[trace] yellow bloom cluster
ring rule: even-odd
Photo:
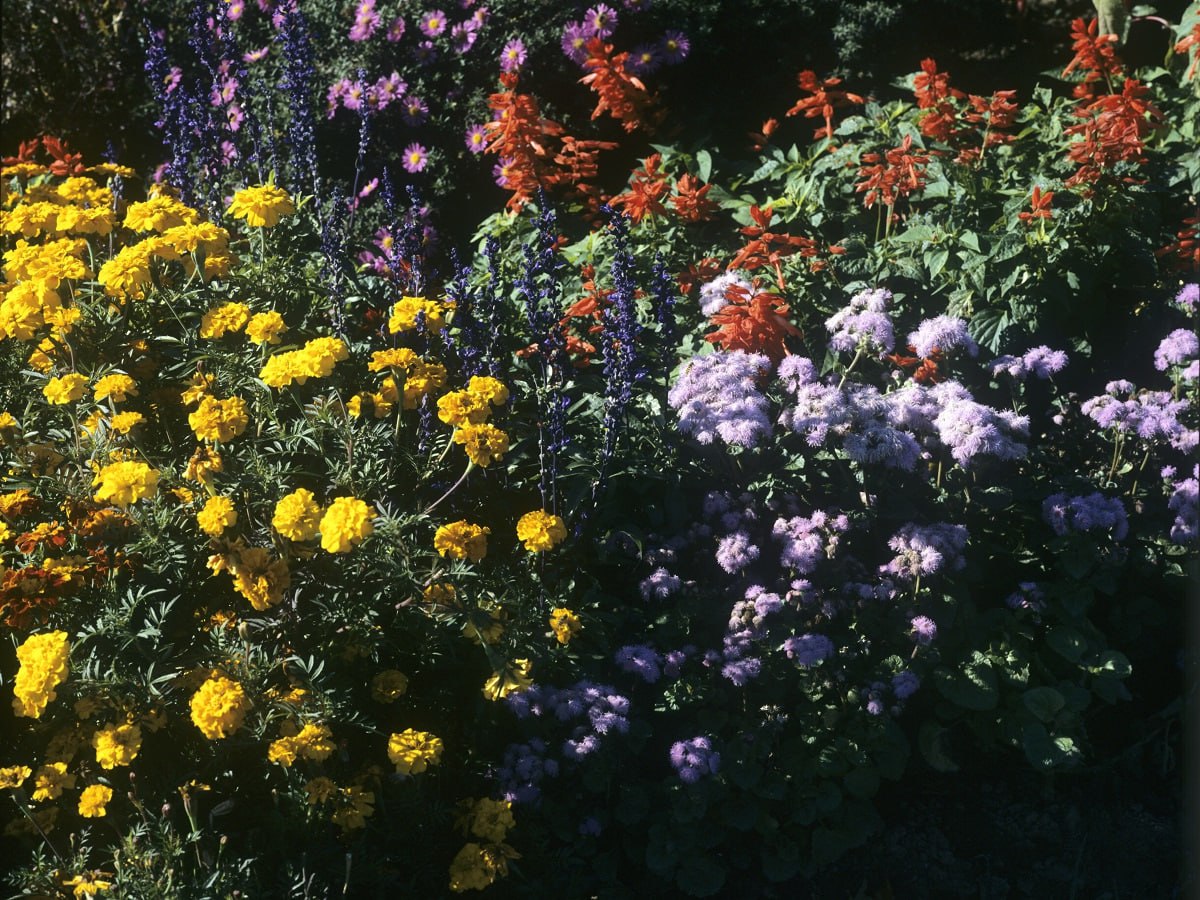
[[[0,790],[14,790],[20,787],[33,772],[28,766],[14,765],[15,766],[0,767]]]
[[[235,218],[245,220],[248,225],[255,227],[274,227],[282,217],[296,212],[296,206],[286,191],[271,184],[248,187],[236,192],[228,209],[228,213]]]
[[[475,836],[490,842],[501,842],[506,838],[508,831],[515,827],[515,820],[512,813],[512,802],[505,800],[496,801],[485,797],[473,802],[468,799],[459,804],[463,811],[456,823],[464,836]]]
[[[113,792],[110,787],[99,784],[93,784],[82,790],[78,806],[78,811],[81,816],[87,818],[106,817],[106,806],[112,800]]]
[[[254,314],[246,325],[246,335],[251,342],[257,344],[278,344],[282,341],[280,336],[288,330],[286,325],[280,313],[272,310]]]
[[[272,520],[272,525],[278,533],[292,541],[307,541],[313,539],[319,531],[321,516],[321,508],[315,501],[314,494],[306,489],[300,488],[280,499],[276,504]]]
[[[123,248],[100,267],[97,278],[107,294],[115,298],[142,299],[145,295],[144,288],[151,282],[151,261],[155,247],[149,240]]]
[[[552,610],[549,619],[549,624],[558,642],[564,645],[568,644],[572,638],[582,630],[582,624],[576,615],[568,608],[559,607]]]
[[[532,662],[528,659],[517,659],[505,665],[503,669],[495,672],[485,683],[482,691],[484,698],[494,702],[504,698],[511,693],[523,690],[531,686],[532,682],[530,676],[532,669]]]
[[[452,891],[458,893],[470,890],[483,890],[494,882],[497,878],[506,876],[508,872],[508,860],[521,857],[512,847],[502,843],[491,844],[484,846],[471,841],[463,847],[451,862],[449,872],[449,886]]]
[[[488,422],[482,424],[467,424],[455,429],[452,438],[454,443],[462,445],[470,461],[476,465],[486,468],[493,462],[500,460],[509,448],[508,434]]]
[[[51,378],[43,389],[43,393],[49,403],[55,405],[63,405],[77,401],[83,396],[88,380],[85,376],[74,373],[70,373],[62,376]]]
[[[487,537],[490,533],[490,528],[469,523],[463,519],[438,527],[434,539],[434,547],[441,556],[457,559],[469,558],[473,562],[480,562],[487,554]]]
[[[353,416],[361,416],[363,401],[371,401],[375,418],[384,418],[392,413],[403,395],[403,409],[415,409],[426,395],[443,386],[446,379],[446,369],[441,364],[428,362],[418,357],[406,347],[374,352],[368,367],[372,373],[389,369],[398,374],[404,374],[402,392],[393,374],[384,378],[379,391],[356,394],[347,402],[348,409]]]
[[[107,873],[92,872],[84,875],[77,875],[63,883],[63,887],[72,887],[74,900],[82,900],[82,898],[93,898],[99,893],[106,890],[112,886],[112,882],[104,879],[100,876]]]
[[[264,383],[273,388],[283,388],[293,383],[304,384],[308,378],[326,377],[332,373],[335,363],[348,358],[348,349],[342,340],[332,337],[321,337],[309,341],[300,349],[277,354],[270,357],[258,375]]]
[[[141,202],[136,202],[129,204],[123,224],[125,228],[140,232],[152,231],[162,233],[169,229],[185,225],[196,225],[200,220],[198,212],[170,196],[160,195]]]
[[[92,482],[93,486],[100,485],[93,497],[98,502],[108,501],[122,509],[139,500],[152,497],[157,493],[157,486],[160,473],[144,463],[129,460],[112,463],[101,468]]]
[[[404,732],[390,734],[387,747],[389,759],[396,767],[396,771],[405,775],[418,774],[426,771],[429,765],[438,765],[444,748],[441,739],[427,732],[418,731],[408,728]]]
[[[39,330],[47,324],[70,328],[67,311],[62,308],[61,298],[56,290],[43,281],[26,281],[3,287],[3,296],[0,300],[0,334],[17,340],[26,341],[33,339]]]
[[[49,702],[56,698],[56,687],[66,679],[69,668],[69,646],[66,632],[54,631],[30,636],[17,650],[17,657],[20,664],[14,683],[13,709],[17,717],[39,718]]]
[[[372,521],[375,515],[375,509],[362,501],[352,497],[339,497],[334,499],[322,517],[319,526],[322,548],[331,553],[346,553],[375,531]]]
[[[206,502],[204,507],[197,515],[197,521],[200,528],[203,532],[211,537],[220,536],[226,529],[236,524],[238,516],[232,501],[228,497],[220,496],[211,496]]]
[[[565,524],[562,518],[539,509],[523,515],[517,523],[516,530],[518,539],[522,541],[529,552],[541,552],[551,549],[565,539],[567,535]]]
[[[202,398],[196,410],[189,414],[188,421],[198,440],[213,442],[226,442],[244,433],[249,421],[245,400],[239,397],[232,397],[221,401],[208,395]]]
[[[202,339],[218,339],[228,334],[238,333],[246,327],[251,317],[250,309],[246,304],[238,302],[229,302],[208,311],[202,317],[199,334]]]
[[[36,802],[42,802],[52,799],[57,799],[65,789],[73,789],[76,781],[76,775],[67,773],[67,763],[62,761],[56,761],[41,765],[35,776],[34,789],[30,797]]]
[[[389,332],[395,334],[415,330],[419,319],[423,318],[424,330],[428,332],[439,332],[447,328],[446,313],[455,308],[452,302],[439,303],[421,297],[405,296],[392,307],[388,325]]]
[[[224,565],[233,577],[235,590],[249,602],[255,610],[263,612],[280,603],[286,590],[290,587],[291,579],[287,562],[283,559],[272,559],[270,552],[265,548],[240,546],[224,560]]]
[[[103,769],[112,769],[118,766],[127,766],[135,759],[141,747],[142,741],[141,728],[136,724],[110,725],[96,731],[92,739],[92,744],[95,749],[97,762]]]
[[[346,830],[351,830],[365,827],[366,819],[373,815],[375,796],[373,792],[364,790],[361,786],[354,785],[338,788],[338,794],[334,799],[337,806],[330,819],[333,823]]]
[[[128,411],[113,415],[109,422],[109,426],[113,432],[120,434],[127,434],[138,425],[145,422],[145,417],[142,413],[134,411]]]
[[[408,678],[402,672],[392,669],[379,672],[371,681],[371,696],[377,702],[386,704],[393,702],[406,693],[408,686]]]
[[[133,378],[126,374],[117,372],[106,375],[98,379],[93,386],[93,397],[98,402],[108,398],[114,403],[124,402],[130,396],[137,396],[139,392]]]
[[[330,756],[336,748],[332,738],[332,732],[326,725],[309,723],[294,735],[286,735],[272,742],[268,750],[268,760],[288,768],[298,758],[322,761]]]
[[[378,372],[389,368],[407,371],[418,363],[420,359],[414,351],[408,348],[391,348],[373,352],[371,361],[368,365],[368,370],[372,372]]]
[[[192,697],[190,702],[191,720],[209,740],[225,738],[240,728],[251,705],[241,685],[223,676],[216,675],[205,681]]]

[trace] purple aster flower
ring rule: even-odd
[[[231,0],[226,8],[225,13],[226,18],[230,21],[237,21],[243,16],[245,8],[243,0]]]
[[[665,34],[660,43],[660,48],[663,59],[668,64],[677,64],[685,60],[690,51],[690,41],[682,31],[670,30]]]
[[[502,50],[500,58],[500,67],[503,72],[509,73],[519,70],[525,62],[527,54],[525,46],[518,37],[509,41]]]
[[[381,20],[375,8],[375,0],[360,0],[355,12],[355,18],[354,23],[349,33],[349,40],[357,42],[367,41],[372,37],[379,26]]]
[[[760,553],[759,547],[751,542],[748,534],[742,530],[721,539],[716,552],[716,559],[721,568],[731,574],[736,574],[758,558]]]
[[[586,26],[580,22],[570,22],[564,28],[561,43],[562,49],[565,55],[578,65],[583,65],[588,57],[587,45],[590,35]]]
[[[676,770],[681,781],[689,784],[696,783],[701,777],[714,774],[720,769],[720,754],[712,749],[712,741],[703,735],[688,740],[674,743],[669,752],[669,758],[672,765]]]
[[[268,55],[269,51],[269,44],[259,49],[246,52],[243,56],[243,61],[250,64],[260,61]]]
[[[397,16],[391,23],[386,32],[385,37],[388,42],[396,43],[401,40],[406,30],[406,23],[402,16]]]
[[[628,10],[635,12],[642,12],[648,10],[651,5],[651,0],[622,0],[623,6]]]
[[[643,44],[631,51],[626,61],[626,68],[630,73],[640,77],[654,72],[661,66],[662,60],[658,49],[655,45]]]
[[[1166,371],[1170,365],[1178,365],[1187,363],[1200,352],[1200,341],[1194,332],[1189,329],[1176,329],[1161,341],[1154,355],[1154,366],[1159,371]]]
[[[928,646],[933,642],[937,635],[937,626],[935,622],[927,616],[920,615],[915,617],[911,620],[911,637],[919,646]]]
[[[471,126],[467,131],[465,138],[467,149],[474,154],[481,154],[486,150],[487,142],[487,136],[486,127],[481,124]]]
[[[463,54],[469,51],[474,45],[478,37],[478,27],[472,24],[472,19],[453,25],[451,32],[451,44],[456,53]]]
[[[435,63],[438,57],[438,52],[433,42],[429,40],[425,40],[420,42],[414,49],[413,56],[416,62],[419,66],[426,67]]]
[[[587,10],[583,22],[588,31],[588,36],[606,39],[612,35],[617,23],[617,13],[610,7],[602,3]]]
[[[720,351],[690,359],[667,396],[669,405],[678,412],[680,431],[693,437],[701,444],[710,444],[717,436],[727,443],[747,447],[768,436],[772,429],[768,415],[768,401],[758,388],[758,381],[770,368],[770,360],[761,354],[748,354],[741,351]]]
[[[713,316],[730,303],[726,293],[732,287],[737,287],[753,294],[753,285],[738,272],[728,272],[701,286],[699,293],[701,312],[706,316]]]
[[[423,34],[430,38],[436,37],[445,31],[447,24],[447,19],[445,13],[439,9],[435,9],[422,15],[419,21],[419,28]]]
[[[403,159],[403,166],[406,171],[413,174],[421,172],[426,168],[428,161],[428,153],[425,147],[419,143],[414,142],[405,148]]]
[[[1175,302],[1187,312],[1194,312],[1200,304],[1200,283],[1188,283],[1183,286],[1175,296]]]
[[[428,107],[420,97],[414,94],[408,94],[403,100],[403,118],[406,124],[415,127],[424,123],[428,114]]]
[[[945,315],[922,321],[917,329],[908,336],[908,343],[919,356],[928,358],[936,351],[947,353],[954,348],[963,347],[970,356],[978,355],[978,346],[968,333],[967,324],[964,320]]]
[[[892,677],[892,689],[893,693],[898,700],[904,700],[912,696],[919,688],[921,683],[919,677],[915,674],[908,670],[903,670]]]
[[[788,638],[781,647],[789,658],[793,660],[795,664],[804,668],[809,668],[832,656],[835,650],[833,643],[826,635],[808,633]]]
[[[647,645],[627,645],[618,650],[614,658],[616,665],[626,672],[637,675],[648,683],[655,683],[661,676],[661,657],[653,648]]]
[[[495,182],[499,187],[507,187],[509,182],[509,170],[516,160],[510,157],[501,157],[497,163],[493,166],[493,174]]]

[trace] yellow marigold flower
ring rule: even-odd
[[[64,789],[73,789],[76,781],[76,775],[67,773],[67,762],[56,761],[41,765],[35,776],[34,789],[30,797],[36,802],[42,802],[52,799],[57,799],[62,793]]]
[[[521,855],[505,843],[494,843],[484,846],[470,841],[463,847],[451,862],[449,870],[449,887],[455,894],[471,890],[483,890],[492,884],[497,878],[506,876],[508,872],[508,859],[519,859]]]
[[[222,496],[213,496],[208,498],[203,509],[197,514],[197,521],[200,528],[203,532],[211,537],[218,537],[228,528],[236,524],[238,515],[230,498]]]
[[[268,748],[267,758],[269,762],[288,768],[293,764],[297,756],[297,747],[294,740],[294,736],[285,736],[272,742]]]
[[[246,333],[249,340],[256,344],[269,344],[273,345],[281,343],[281,335],[288,330],[286,325],[280,313],[272,310],[255,314],[250,319],[246,326]]]
[[[159,239],[150,239],[142,243],[154,243],[158,255],[168,258],[178,258],[192,254],[203,247],[210,258],[206,263],[206,270],[212,257],[228,253],[229,231],[215,224],[208,222],[199,222],[166,229]]]
[[[388,326],[389,332],[393,334],[416,330],[418,318],[424,317],[424,329],[429,332],[443,331],[447,326],[445,315],[447,308],[441,304],[421,297],[405,296],[392,307]]]
[[[92,482],[93,486],[100,485],[93,498],[98,502],[108,501],[122,509],[139,500],[152,497],[157,493],[157,486],[160,473],[144,463],[136,461],[121,461],[104,466],[97,474]]]
[[[467,391],[472,394],[477,396],[494,406],[502,406],[506,404],[509,398],[508,388],[501,382],[489,376],[472,376],[468,384]]]
[[[485,698],[493,702],[502,699],[511,693],[523,690],[531,686],[532,682],[530,675],[532,668],[532,662],[527,659],[517,659],[506,665],[503,670],[494,672],[484,685],[482,693]]]
[[[473,835],[490,842],[497,843],[504,840],[509,830],[516,826],[512,811],[512,802],[505,800],[496,801],[485,797],[473,803],[469,799],[462,802],[463,815],[458,818],[456,825],[465,836]]]
[[[181,392],[181,401],[186,407],[196,404],[209,393],[214,382],[214,376],[197,372],[190,379],[188,388]]]
[[[96,760],[101,767],[107,770],[120,766],[127,766],[135,759],[141,747],[142,740],[141,729],[136,723],[110,726],[97,730],[92,739],[92,744],[96,751]]]
[[[60,209],[56,225],[58,231],[62,233],[108,235],[115,225],[115,215],[110,207],[81,208],[76,206],[65,206]]]
[[[373,507],[358,499],[351,497],[339,497],[334,499],[320,521],[319,527],[322,549],[332,553],[346,553],[375,531],[372,521],[375,514]]]
[[[99,378],[93,386],[93,397],[98,402],[109,398],[115,403],[123,402],[130,396],[138,396],[139,393],[134,379],[125,373],[112,373]]]
[[[558,642],[564,645],[568,644],[572,638],[582,630],[581,622],[575,614],[569,609],[560,607],[552,610],[549,619],[549,624]]]
[[[20,664],[14,683],[13,709],[17,717],[40,718],[48,703],[56,699],[56,688],[67,678],[69,667],[69,646],[66,632],[54,631],[30,636],[17,650],[17,657]]]
[[[192,721],[209,740],[225,738],[240,728],[251,704],[240,684],[221,675],[206,680],[192,697],[190,703]]]
[[[338,788],[332,780],[325,776],[318,776],[305,784],[304,788],[308,796],[307,801],[309,805],[316,805],[327,802],[337,794]]]
[[[403,403],[405,409],[416,409],[424,397],[430,393],[444,386],[446,381],[446,372],[445,367],[437,363],[429,363],[419,360],[409,372],[404,384]]]
[[[388,758],[396,767],[396,771],[405,775],[419,774],[425,771],[429,765],[439,764],[443,748],[442,740],[430,733],[418,731],[408,728],[404,732],[391,734],[388,743]]]
[[[223,471],[223,461],[219,453],[214,449],[202,446],[197,448],[189,460],[184,476],[189,480],[207,485],[211,485],[215,474]]]
[[[567,535],[564,521],[560,517],[541,510],[535,510],[523,515],[516,525],[517,538],[524,543],[525,549],[531,552],[541,552],[551,549],[565,539]]]
[[[408,348],[392,348],[373,352],[371,362],[367,365],[370,372],[378,372],[388,368],[407,370],[414,366],[419,361],[416,353]]]
[[[307,541],[313,539],[321,528],[321,507],[316,503],[312,492],[301,488],[278,500],[272,520],[272,525],[278,533],[292,541]]]
[[[407,692],[408,684],[408,677],[396,669],[389,669],[380,672],[373,677],[371,685],[371,696],[377,703],[391,703]]]
[[[64,238],[39,244],[32,244],[20,239],[14,248],[4,253],[5,279],[9,284],[21,281],[38,282],[52,289],[57,289],[63,280],[90,278],[91,272],[81,259],[89,250],[89,243],[83,238]]]
[[[349,354],[347,346],[340,338],[326,336],[316,338],[309,341],[298,351],[310,377],[326,377],[332,373],[335,363],[347,359]]]
[[[434,546],[441,556],[459,559],[470,558],[472,562],[478,562],[486,556],[487,548],[487,537],[491,528],[483,527],[460,520],[439,527],[435,533]]]
[[[441,421],[455,427],[471,423],[483,423],[490,413],[491,407],[486,397],[464,390],[447,393],[437,400],[438,416]]]
[[[113,883],[103,879],[99,876],[106,873],[91,872],[85,875],[78,875],[63,883],[63,887],[72,887],[74,900],[81,900],[81,898],[93,898],[97,894],[111,887]]]
[[[43,232],[49,235],[57,231],[57,221],[60,205],[52,202],[33,202],[20,205],[0,218],[3,231],[10,234],[20,234],[27,239]]]
[[[119,413],[113,416],[110,421],[110,428],[115,432],[119,434],[126,434],[138,425],[145,421],[145,417],[142,413],[134,411],[128,411]]]
[[[25,281],[15,285],[5,293],[0,301],[0,334],[21,341],[30,341],[61,309],[61,298],[55,289],[40,281]]]
[[[489,423],[466,424],[458,428],[453,434],[452,439],[455,443],[463,445],[469,460],[476,465],[486,468],[493,462],[501,460],[509,448],[508,434]]]
[[[296,213],[296,207],[287,192],[271,184],[244,188],[235,194],[227,212],[233,217],[245,220],[248,225],[256,227],[274,227],[282,216]]]
[[[202,318],[199,335],[203,339],[218,339],[226,335],[242,331],[250,320],[251,314],[248,305],[238,302],[229,302],[206,312]]]
[[[82,397],[87,384],[87,377],[73,372],[63,376],[53,378],[43,387],[43,393],[50,404],[61,405],[77,401]]]
[[[256,547],[242,548],[233,560],[229,562],[228,569],[233,577],[235,590],[247,600],[259,612],[265,611],[282,602],[284,593],[290,585],[290,573],[286,561],[282,559],[272,560],[267,549]]]
[[[32,773],[32,769],[27,766],[14,765],[16,766],[0,767],[0,790],[19,788]]]
[[[425,602],[437,605],[453,605],[456,601],[456,590],[452,584],[443,582],[429,585],[423,589],[423,598]]]
[[[82,791],[78,806],[78,812],[82,817],[95,818],[106,816],[106,807],[114,794],[110,787],[99,784],[95,784],[87,787]]]
[[[188,415],[189,424],[198,439],[213,442],[228,442],[244,432],[249,422],[245,401],[239,397],[234,397],[223,400],[218,400],[210,395],[202,398],[197,409]]]
[[[308,723],[304,725],[300,732],[293,738],[300,757],[320,762],[327,758],[336,750],[336,746],[332,739],[332,733],[328,726],[321,724]]]
[[[98,273],[97,278],[109,296],[120,298],[129,297],[136,299],[144,298],[144,287],[151,282],[150,261],[153,248],[147,241],[123,248],[111,259],[104,263]]]
[[[331,816],[331,822],[346,830],[351,830],[365,827],[366,819],[372,815],[375,797],[374,793],[357,786],[340,788],[337,799],[338,807]]]
[[[160,233],[178,226],[196,224],[199,220],[198,212],[170,196],[158,196],[142,202],[134,202],[128,206],[123,224],[128,229],[141,232],[152,231]]]

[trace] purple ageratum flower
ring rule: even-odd
[[[583,24],[588,30],[588,36],[603,39],[610,37],[615,29],[617,22],[617,12],[610,7],[602,3],[587,10],[584,17]]]
[[[978,355],[978,346],[968,333],[967,324],[964,320],[945,315],[922,321],[916,331],[909,334],[907,339],[909,344],[919,356],[928,358],[936,350],[946,353],[953,349],[961,347],[971,356]]]
[[[419,143],[414,142],[405,148],[403,159],[403,167],[408,172],[414,174],[424,171],[428,163],[428,152],[424,146]]]
[[[655,683],[661,676],[661,657],[653,648],[647,645],[628,645],[619,649],[614,657],[614,661],[623,671],[637,675],[648,683]]]
[[[668,30],[660,42],[660,51],[665,62],[670,65],[681,63],[690,54],[690,41],[683,32],[675,30]]]
[[[921,577],[935,574],[942,571],[960,571],[966,564],[964,553],[969,537],[967,529],[962,525],[943,523],[924,525],[910,523],[903,526],[888,540],[888,545],[898,556],[880,568],[881,574],[894,576],[899,581],[912,582]]]
[[[1176,329],[1161,341],[1154,355],[1154,366],[1159,371],[1166,371],[1170,365],[1181,365],[1190,361],[1200,353],[1200,341],[1194,332],[1189,329]]]
[[[742,530],[721,538],[716,553],[716,559],[721,568],[731,574],[736,574],[756,560],[760,554],[759,547],[751,542],[748,534]]]
[[[428,114],[428,107],[420,97],[414,94],[408,94],[403,100],[403,118],[406,124],[415,127],[424,123]]]
[[[1045,608],[1044,594],[1036,582],[1020,582],[1017,590],[1006,597],[1005,602],[1008,607],[1015,610],[1028,609],[1035,613],[1040,612]]]
[[[643,44],[631,51],[626,61],[626,69],[632,74],[639,77],[653,73],[662,65],[662,59],[658,49],[655,45]]]
[[[853,412],[847,404],[845,393],[835,386],[816,382],[800,383],[800,375],[807,375],[805,363],[811,366],[811,362],[802,359],[785,371],[784,366],[788,361],[780,364],[780,375],[786,387],[790,382],[796,385],[794,392],[796,403],[785,407],[779,418],[779,425],[804,436],[808,445],[815,448],[824,444],[831,432],[835,434],[845,434],[853,419]]]
[[[397,16],[390,24],[384,36],[388,42],[395,43],[401,40],[406,30],[406,23],[402,16]]]
[[[1045,380],[1062,370],[1068,364],[1069,358],[1064,351],[1054,350],[1044,345],[1027,350],[1022,359],[1025,367],[1028,372],[1038,378]]]
[[[792,355],[781,361],[777,369],[777,376],[789,392],[795,393],[803,387],[817,382],[817,370],[812,361],[804,357]]]
[[[881,354],[893,352],[895,342],[892,320],[885,310],[893,295],[885,289],[863,291],[852,297],[849,306],[840,310],[826,321],[825,326],[831,335],[830,347],[841,352],[854,352],[860,348],[867,349],[873,348]]]
[[[737,287],[753,294],[753,285],[739,272],[728,272],[701,286],[699,293],[701,312],[706,316],[713,316],[730,303],[726,292],[732,287]]]
[[[431,38],[437,37],[444,32],[447,26],[447,18],[445,13],[439,9],[435,9],[422,15],[419,21],[418,26],[422,33]]]
[[[1171,484],[1172,494],[1168,502],[1168,509],[1176,515],[1170,531],[1170,538],[1175,544],[1185,545],[1194,542],[1200,534],[1200,465],[1193,467],[1192,476]]]
[[[1174,299],[1177,304],[1186,312],[1190,313],[1195,311],[1200,304],[1200,283],[1188,283],[1183,286],[1176,295]]]
[[[1175,400],[1169,392],[1142,391],[1133,396],[1135,389],[1129,381],[1119,380],[1106,384],[1106,393],[1090,399],[1081,405],[1081,411],[1104,429],[1111,429],[1124,433],[1135,433],[1146,441],[1165,440],[1173,447],[1186,453],[1194,450],[1197,445],[1197,431],[1185,427],[1177,418],[1189,408],[1188,400]],[[1122,394],[1127,395],[1127,399],[1121,399]]]
[[[956,382],[945,382],[930,391],[942,407],[933,423],[940,441],[963,468],[969,468],[974,461],[981,457],[990,457],[1001,460],[1012,460],[1024,458],[1028,448],[1013,438],[1028,435],[1029,419],[1009,411],[999,411],[975,402],[968,391]]]
[[[920,646],[929,646],[937,636],[937,625],[932,619],[926,616],[920,615],[911,619],[911,638]]]
[[[486,150],[487,142],[487,131],[485,126],[481,124],[477,124],[470,127],[467,131],[465,137],[465,142],[468,149],[472,154],[481,154]]]
[[[722,676],[738,687],[742,687],[759,676],[762,668],[761,659],[751,657],[727,660],[721,667]]]
[[[667,569],[660,567],[654,571],[651,575],[642,581],[639,586],[642,597],[648,601],[652,599],[667,599],[680,589],[682,582],[680,578],[670,573]]]
[[[1128,534],[1128,521],[1125,509],[1119,498],[1110,498],[1098,492],[1089,495],[1069,497],[1064,493],[1053,494],[1043,502],[1043,518],[1059,536],[1072,532],[1107,531],[1115,541],[1122,541]]]
[[[664,657],[663,668],[664,674],[670,678],[675,678],[679,677],[682,667],[689,658],[696,653],[696,647],[689,645],[677,650],[668,652]]]
[[[510,73],[518,70],[524,65],[527,55],[526,47],[518,37],[509,41],[502,50],[500,58],[500,67],[503,72]]]
[[[699,736],[685,741],[675,742],[669,750],[669,760],[683,783],[694,784],[703,776],[716,774],[720,765],[720,754],[713,749],[711,740],[707,737]]]
[[[562,50],[566,56],[578,65],[583,65],[588,57],[587,44],[591,34],[582,22],[570,22],[564,28],[561,43]]]
[[[901,701],[908,699],[919,689],[921,682],[919,676],[908,670],[904,670],[893,676],[891,684],[894,696]]]
[[[773,536],[782,543],[784,548],[781,557],[781,564],[794,570],[800,574],[811,574],[822,560],[833,557],[838,545],[838,536],[849,529],[849,519],[844,515],[831,516],[818,509],[809,517],[778,518],[773,527]]]
[[[770,435],[772,427],[767,414],[769,403],[758,387],[759,378],[770,370],[770,362],[766,355],[719,351],[689,360],[668,395],[669,405],[678,412],[680,430],[703,444],[710,444],[717,436],[729,444],[747,447]]]
[[[811,668],[834,654],[835,648],[832,642],[826,635],[809,633],[788,638],[781,647],[788,657],[797,665],[804,668]]]

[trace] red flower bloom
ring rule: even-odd
[[[591,118],[596,119],[606,109],[613,118],[621,121],[626,131],[632,131],[640,127],[648,129],[657,124],[657,116],[653,109],[653,101],[642,81],[625,70],[625,62],[629,54],[625,52],[613,55],[613,45],[604,43],[600,38],[592,38],[587,45],[589,57],[584,64],[590,73],[579,81],[589,86],[599,97]]]
[[[865,207],[870,208],[879,200],[889,207],[894,206],[897,200],[921,189],[925,184],[925,167],[929,161],[929,156],[910,152],[912,145],[912,137],[906,135],[900,146],[886,151],[882,163],[878,153],[867,153],[862,156],[862,161],[869,164],[860,167],[859,174],[865,178],[854,187],[857,192],[866,192],[864,199]]]
[[[800,98],[786,114],[788,117],[803,113],[806,118],[824,118],[825,126],[814,131],[814,138],[832,138],[832,119],[835,108],[852,104],[862,104],[866,101],[861,96],[837,88],[842,79],[835,77],[819,80],[813,71],[805,70],[798,74],[798,82],[801,90],[807,92],[810,96]]]
[[[1042,193],[1040,186],[1035,185],[1032,192],[1031,205],[1031,211],[1022,212],[1018,214],[1019,220],[1028,224],[1035,219],[1049,219],[1053,217],[1053,212],[1050,207],[1051,202],[1054,196],[1054,192],[1048,192]]]
[[[789,309],[780,296],[762,290],[752,295],[744,289],[733,287],[726,294],[729,303],[710,319],[720,328],[705,336],[705,340],[718,345],[727,350],[741,350],[751,353],[762,353],[777,363],[788,353],[785,344],[787,336],[798,336],[802,333],[786,319]]]
[[[670,200],[680,218],[688,222],[699,222],[709,220],[719,207],[715,202],[708,200],[706,196],[712,185],[701,185],[699,179],[685,173],[676,184],[676,193]]]
[[[666,215],[666,209],[661,200],[671,189],[665,175],[658,168],[661,163],[661,154],[654,154],[644,160],[642,169],[633,172],[631,184],[626,192],[612,199],[610,205],[624,209],[634,222],[639,222],[648,215]]]

